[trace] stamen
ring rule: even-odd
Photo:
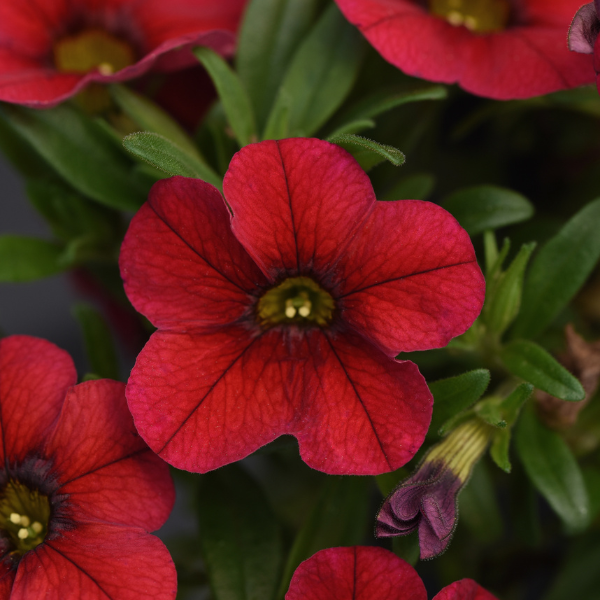
[[[285,313],[286,317],[290,318],[290,319],[295,317],[297,312],[295,307],[293,305],[293,301],[292,299],[288,299],[287,301],[286,299],[286,304]]]
[[[17,513],[11,513],[9,519],[10,517],[10,521],[15,524],[19,524],[21,521],[21,515],[20,515]]]
[[[105,62],[102,63],[98,65],[98,70],[102,75],[107,76],[112,75],[114,72],[114,68],[112,64]]]
[[[42,524],[40,522],[36,521],[32,523],[31,528],[36,534],[38,534],[42,532],[43,528]]]
[[[22,540],[24,540],[29,537],[29,533],[27,529],[23,528],[21,528],[18,532],[18,537]]]
[[[475,33],[491,33],[505,29],[510,19],[511,13],[511,0],[428,0],[429,9],[431,13],[444,19],[452,25],[457,27],[462,26]]]
[[[31,522],[29,518],[25,515],[23,515],[22,517],[21,515],[20,523],[22,526],[26,528],[29,527],[29,526]]]

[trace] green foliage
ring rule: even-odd
[[[529,407],[522,416],[517,425],[516,434],[516,445],[519,456],[531,481],[565,523],[573,530],[579,530],[587,525],[589,516],[588,498],[582,475],[576,460],[563,439],[556,433],[549,430],[539,422],[534,413],[533,408]]]
[[[410,473],[408,469],[403,467],[391,472],[385,473],[375,476],[375,479],[378,487],[383,496],[386,497],[395,489],[402,480],[408,477]]]
[[[25,282],[32,281],[60,273],[67,266],[61,261],[62,253],[61,246],[45,240],[30,237],[11,235],[1,235],[0,240],[0,282]]]
[[[262,491],[255,481],[239,466],[231,465],[202,476],[198,499],[198,510],[201,548],[215,600],[272,600],[275,596],[281,565],[282,547],[280,527],[273,514]]]
[[[468,188],[455,192],[444,201],[443,205],[459,222],[471,236],[481,233],[488,229],[495,229],[527,220],[533,215],[534,209],[530,202],[520,194],[510,190],[494,186],[486,185]]]
[[[597,263],[600,253],[600,198],[587,205],[568,221],[558,234],[542,247],[533,261],[524,285],[522,307],[519,315],[511,331],[513,337],[533,338],[544,331],[580,288]]]
[[[335,137],[329,138],[329,141],[336,144],[349,151],[354,157],[365,171],[369,170],[373,167],[385,160],[387,160],[395,166],[401,166],[405,161],[405,157],[403,153],[391,146],[383,145],[369,139],[360,136],[349,134],[342,134]]]
[[[381,200],[392,201],[406,199],[414,199],[425,200],[429,197],[435,186],[435,177],[429,173],[417,173],[403,178],[388,190],[386,191]]]
[[[534,342],[523,340],[514,340],[501,349],[499,355],[506,368],[514,375],[528,381],[536,387],[560,399],[570,401],[579,401],[584,399],[585,393],[579,381],[561,365],[545,350]]]

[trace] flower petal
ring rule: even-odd
[[[141,527],[148,531],[158,529],[168,518],[174,502],[174,489],[167,465],[152,452],[138,435],[127,407],[124,383],[107,380],[85,382],[72,388],[66,398],[60,418],[46,448],[46,455],[51,458],[60,483],[59,493],[69,494],[69,503],[75,519],[95,519]]]
[[[134,307],[149,318],[155,326],[165,329],[193,330],[213,325],[233,322],[248,312],[257,287],[266,283],[263,275],[231,232],[228,212],[221,196],[215,188],[200,180],[176,177],[157,182],[151,190],[149,200],[138,212],[133,219],[121,249],[120,266],[126,292]]]
[[[435,204],[414,200],[390,202],[379,202],[365,224],[357,233],[353,243],[339,263],[340,277],[343,282],[339,297],[344,319],[365,337],[372,340],[390,356],[395,356],[401,351],[423,350],[445,346],[451,338],[464,332],[477,317],[482,307],[485,293],[485,281],[476,261],[474,250],[468,235],[448,212]]]
[[[427,596],[425,588],[419,576],[409,564],[383,548],[354,546],[356,547],[331,548],[320,551],[307,560],[300,564],[293,576],[285,600],[370,600],[426,600]]]
[[[72,359],[67,353],[48,341],[28,336],[11,336],[0,340],[0,430],[3,438],[0,448],[2,462],[7,461],[10,465],[23,460],[28,453],[40,452],[59,415],[67,390],[76,383],[77,375]]]
[[[442,589],[432,600],[497,600],[495,596],[483,588],[472,579],[462,579],[451,584]]]
[[[45,542],[25,555],[19,565],[10,600],[30,600],[37,597],[52,600],[82,599],[89,600],[171,600],[175,598],[177,585],[175,568],[167,550],[161,541],[139,529],[108,524],[78,523],[75,529],[62,532],[60,538]]]
[[[373,208],[375,197],[369,178],[349,154],[337,146],[321,140],[296,138],[277,141],[272,140],[246,146],[233,157],[224,180],[224,194],[233,211],[232,228],[234,233],[263,271],[272,279],[300,273],[309,275],[313,273],[323,279],[345,249],[355,231]]]

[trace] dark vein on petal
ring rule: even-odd
[[[336,297],[337,300],[342,299],[353,294],[361,292],[368,289],[382,285],[416,276],[421,275],[440,270],[476,263],[475,259],[470,261],[467,261],[438,267],[393,278],[388,279],[364,286],[364,287],[355,289],[344,294]]]
[[[353,556],[354,560],[353,567],[353,589],[352,600],[356,600],[357,575],[357,549],[355,545],[353,548]]]
[[[72,482],[108,467],[121,461],[129,459],[139,454],[151,451],[149,448],[143,448],[109,462],[84,473],[76,476],[69,480],[61,484],[60,488],[64,487]]]
[[[45,542],[43,545],[48,547],[64,558],[74,566],[92,581],[105,596],[110,600],[114,600],[112,596],[108,594],[93,576],[89,574],[86,570],[76,563],[69,557],[60,551],[49,542]],[[41,559],[37,558],[41,563]]]
[[[276,144],[282,165],[282,169],[286,186],[286,190],[288,198],[288,203],[290,211],[291,216],[292,230],[295,244],[296,254],[297,272],[300,273],[300,267],[299,250],[296,230],[294,217],[294,213],[292,207],[292,202],[287,175],[285,168],[284,160],[280,148],[279,143],[276,139]]]
[[[148,204],[156,215],[158,219],[166,225],[178,238],[212,269],[227,281],[243,292],[252,296],[256,296],[256,294],[245,289],[218,269],[207,259],[201,254],[175,230],[173,226],[162,216],[158,212],[150,202]]]
[[[160,455],[180,431],[195,412],[203,403],[229,371],[256,342],[261,339],[263,334],[261,334],[253,339],[242,351],[226,368],[223,372],[207,391],[197,404],[160,449],[155,453]]]
[[[334,355],[338,361],[346,377],[352,388],[366,415],[382,453],[390,469],[392,468],[384,448],[378,435],[369,413],[366,408],[364,403],[353,382],[349,375],[343,362],[337,353],[330,339],[323,329],[321,330],[329,345]]]

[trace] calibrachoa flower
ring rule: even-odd
[[[593,62],[596,75],[596,84],[600,93],[600,0],[595,0],[580,8],[576,14],[569,30],[568,41],[569,49],[575,52],[586,54],[593,54]]]
[[[391,552],[382,548],[357,546],[324,549],[299,565],[293,576],[285,600],[427,600],[427,593],[424,585],[414,568]],[[471,579],[463,579],[445,587],[432,600],[496,600],[494,596]]]
[[[286,432],[298,438],[302,458],[312,467],[330,473],[372,474],[392,470],[408,461],[422,443],[430,421],[433,399],[415,364],[392,359],[400,352],[441,346],[468,328],[481,309],[485,285],[467,234],[448,213],[436,205],[419,201],[377,202],[369,178],[347,152],[329,142],[298,138],[248,145],[234,156],[224,180],[224,195],[233,212],[232,218],[218,190],[202,181],[177,177],[155,183],[148,201],[134,217],[122,247],[120,265],[126,291],[134,306],[159,329],[139,355],[127,386],[127,398],[139,432],[158,455],[179,468],[203,472],[237,460]]]
[[[376,537],[390,537],[407,535],[418,529],[421,559],[431,559],[445,551],[450,541],[457,522],[457,497],[459,492],[467,482],[473,468],[487,447],[493,431],[493,427],[476,418],[461,425],[454,430],[442,441],[430,449],[413,475],[402,482],[386,499],[377,517]]]
[[[565,36],[572,18],[580,4],[579,0],[335,0],[350,23],[357,26],[382,57],[408,74],[425,79],[447,83],[457,83],[468,92],[496,99],[526,98],[593,82],[593,73],[591,58],[574,56],[566,47]]]
[[[0,0],[0,100],[36,107],[51,107],[75,94],[91,82],[107,83],[135,78],[152,69],[172,71],[197,63],[189,49],[195,45],[210,46],[220,53],[229,54],[234,50],[234,36],[245,0],[169,0],[30,0],[24,1]]]
[[[125,401],[123,384],[108,380],[91,381],[76,386],[76,371],[68,354],[47,341],[25,336],[13,336],[0,341],[0,448],[2,454],[0,476],[0,598],[15,600],[73,600],[111,597],[115,600],[173,599],[176,592],[175,568],[167,550],[159,539],[146,533],[160,527],[169,515],[174,499],[174,490],[166,465],[152,453],[137,434]]]

